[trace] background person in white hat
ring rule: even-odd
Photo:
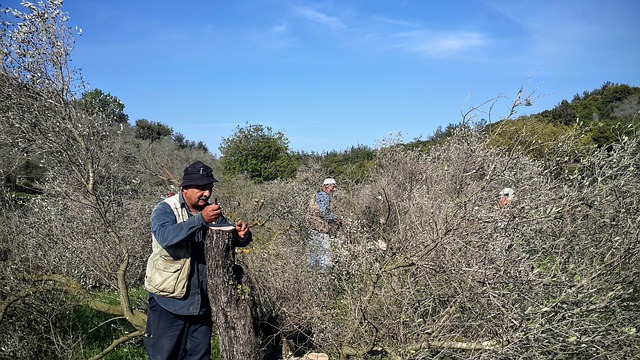
[[[332,230],[342,225],[343,221],[332,212],[331,203],[331,196],[337,189],[337,185],[335,179],[331,178],[326,178],[323,182],[322,187],[312,196],[309,206],[310,213],[309,215],[311,228],[310,233],[310,237],[308,263],[310,267],[316,268],[320,271],[330,270],[332,265],[332,255],[330,243],[330,234]]]
[[[509,188],[504,188],[504,189],[500,191],[499,195],[498,206],[500,209],[504,208],[512,202],[515,197],[515,193],[513,189]]]

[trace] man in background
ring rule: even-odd
[[[337,185],[335,179],[331,178],[326,178],[323,182],[322,186],[312,197],[309,204],[310,236],[308,262],[309,266],[323,272],[331,269],[332,265],[332,254],[330,242],[332,230],[342,225],[344,221],[332,212],[331,201],[331,197],[337,190]]]
[[[509,188],[503,188],[505,189],[501,190],[499,194],[498,205],[499,208],[502,209],[506,207],[511,203],[515,196],[513,189]]]

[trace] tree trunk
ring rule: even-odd
[[[242,283],[242,268],[235,263],[235,248],[231,245],[232,233],[228,231],[210,229],[207,235],[205,255],[207,266],[208,295],[212,310],[212,320],[218,332],[222,360],[261,360],[264,356],[260,344],[260,332],[258,320],[254,314],[254,301],[248,287]]]

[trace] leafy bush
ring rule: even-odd
[[[289,151],[288,140],[282,132],[274,132],[271,128],[256,124],[249,124],[244,127],[238,126],[234,134],[227,138],[223,138],[219,148],[222,154],[221,164],[223,172],[228,175],[245,175],[258,183],[279,179],[289,179],[294,176],[298,165],[295,157]]]

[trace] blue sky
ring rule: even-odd
[[[222,137],[230,137],[238,125],[261,124],[285,134],[293,151],[341,151],[357,145],[374,147],[391,134],[401,133],[405,141],[429,137],[437,127],[461,121],[461,112],[499,95],[514,97],[527,77],[527,89],[543,96],[520,113],[541,112],[583,91],[597,88],[607,81],[640,86],[640,1],[635,0],[437,1],[415,0],[398,1],[362,0],[292,1],[276,0],[193,1],[138,0],[66,0],[63,9],[71,15],[70,24],[83,28],[73,55],[73,65],[79,67],[92,88],[98,88],[121,99],[132,123],[141,118],[164,123],[191,140],[204,142],[215,155]],[[495,107],[496,115],[506,114],[506,101]]]

